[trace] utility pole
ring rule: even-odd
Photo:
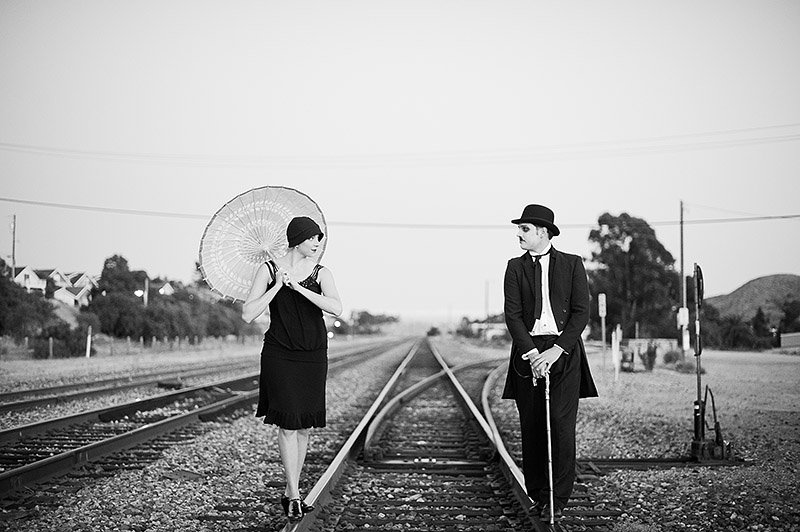
[[[12,281],[16,276],[16,260],[15,256],[16,240],[16,213],[12,217],[12,226],[11,224],[12,232],[12,253],[11,257],[12,261]]]
[[[485,280],[485,296],[484,300],[485,312],[486,319],[488,320],[489,316],[489,280]]]

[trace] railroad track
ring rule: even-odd
[[[305,503],[318,506],[315,511],[298,522],[287,522],[281,531],[288,532],[381,529],[401,529],[405,531],[470,530],[548,530],[548,525],[529,513],[531,504],[526,494],[521,471],[505,448],[489,410],[489,393],[504,370],[501,360],[488,360],[450,368],[433,346],[427,342],[409,355],[409,359],[397,370],[405,379],[405,388],[387,401],[392,389],[403,387],[391,380],[305,499]],[[623,513],[606,501],[593,501],[586,486],[578,485],[562,520],[554,530],[573,531],[608,531],[615,517]]]
[[[251,372],[236,378],[186,389],[120,405],[81,413],[14,428],[0,432],[0,499],[13,499],[14,493],[23,487],[33,485],[83,466],[99,467],[103,474],[110,474],[117,469],[137,466],[143,462],[140,458],[151,459],[169,446],[195,436],[203,430],[197,422],[210,420],[246,409],[251,410],[258,396],[258,373]],[[329,367],[331,371],[336,371],[397,346],[400,342],[394,342],[352,349],[331,357]],[[133,448],[146,442],[145,448],[134,451],[141,455],[131,463],[131,455],[121,455],[109,461],[108,456]]]
[[[195,365],[181,369],[122,376],[120,377],[25,390],[19,390],[0,394],[0,413],[23,410],[53,403],[61,403],[136,388],[163,384],[169,387],[181,387],[184,379],[202,378],[224,373],[243,372],[253,368],[253,359],[242,362],[206,365],[200,369]]]
[[[0,393],[0,413],[24,410],[54,403],[63,403],[80,399],[118,392],[130,389],[158,385],[177,388],[182,387],[184,380],[199,379],[226,373],[230,374],[252,370],[257,359],[253,356],[248,360],[240,360],[235,362],[211,363],[203,363],[201,367],[195,363],[163,370],[140,373],[135,373],[104,379],[99,379],[61,385]],[[331,358],[355,353],[379,344],[371,343],[366,345],[341,349],[331,353]]]
[[[498,360],[484,361],[450,368],[429,343],[425,342],[410,353],[306,498],[306,504],[316,504],[319,508],[299,522],[286,524],[283,531],[388,529],[417,530],[523,530],[531,527],[527,498],[516,483],[507,481],[515,475],[502,471],[510,464],[494,458],[497,454],[491,431],[472,398],[480,396],[483,382],[489,370],[498,364]],[[388,399],[396,388],[401,392]]]

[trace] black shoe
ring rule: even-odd
[[[540,519],[544,521],[549,522],[550,518],[550,507],[549,502],[543,506],[540,515]],[[562,508],[556,503],[554,507],[553,517],[555,522],[559,521],[562,518],[563,514]]]
[[[305,515],[302,508],[301,499],[297,498],[293,498],[289,500],[288,512],[287,515],[290,520],[300,520]]]
[[[283,495],[281,499],[281,503],[285,516],[289,516],[289,504],[290,500],[288,496]]]
[[[304,501],[301,501],[300,505],[302,510],[304,514],[307,514],[312,512],[315,510],[315,506],[311,505],[307,505]]]

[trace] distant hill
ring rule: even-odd
[[[800,300],[800,276],[792,274],[777,274],[753,279],[729,294],[707,298],[706,301],[718,309],[721,315],[738,315],[747,320],[751,319],[757,311],[758,307],[762,308],[767,317],[768,323],[777,324],[783,315],[780,309],[781,303],[787,299]]]

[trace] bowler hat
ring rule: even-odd
[[[526,223],[547,227],[552,232],[553,236],[559,235],[560,231],[554,223],[554,214],[552,210],[542,205],[536,204],[530,204],[525,207],[520,218],[512,220],[511,223],[515,224]]]
[[[289,223],[287,229],[287,238],[289,248],[294,247],[317,234],[322,239],[324,234],[317,223],[309,217],[301,216],[292,219]]]

